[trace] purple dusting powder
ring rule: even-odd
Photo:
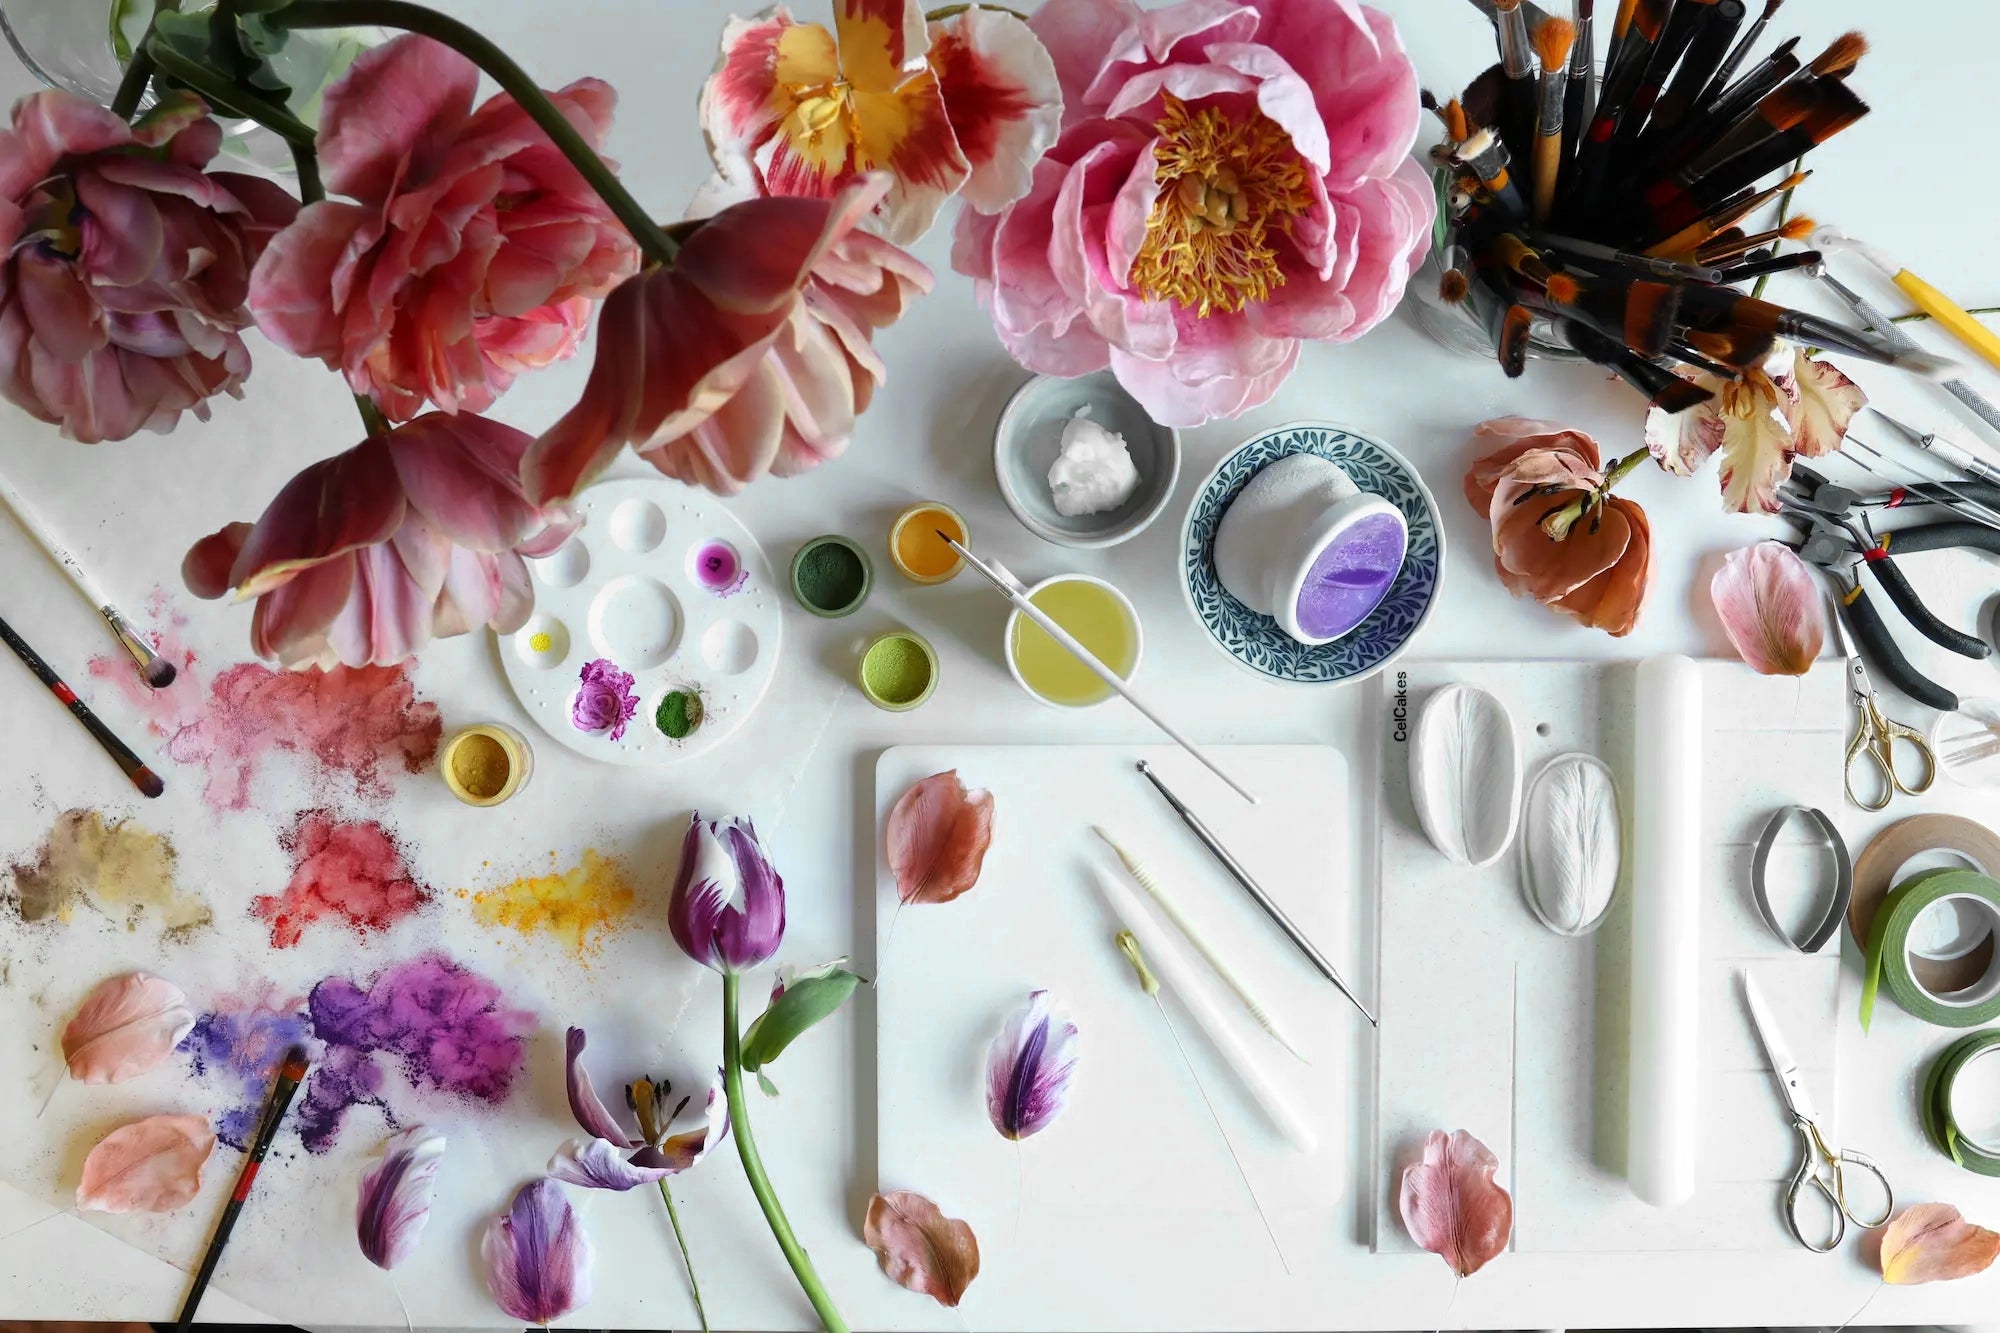
[[[219,1010],[201,1015],[179,1048],[188,1058],[193,1075],[214,1080],[226,1088],[234,1104],[217,1114],[216,1136],[231,1147],[244,1152],[255,1137],[265,1099],[288,1050],[305,1039],[308,1032],[303,1016],[260,1006],[239,1010]]]

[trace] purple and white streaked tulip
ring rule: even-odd
[[[1066,1107],[1077,1064],[1078,1028],[1067,1017],[1056,1011],[1047,990],[1035,990],[1024,1005],[1011,1014],[988,1049],[986,1074],[988,1115],[1001,1136],[1015,1141],[1026,1139],[1046,1128]]]
[[[435,1180],[447,1142],[442,1134],[418,1124],[392,1137],[382,1146],[381,1159],[362,1176],[356,1212],[357,1237],[364,1257],[382,1269],[393,1270],[412,1254],[429,1216],[435,1191]]]
[[[584,1306],[591,1296],[592,1247],[561,1184],[545,1176],[520,1188],[507,1211],[490,1222],[481,1242],[488,1291],[506,1314],[527,1323],[546,1325]]]
[[[640,1131],[634,1136],[599,1098],[580,1059],[588,1041],[584,1029],[572,1026],[566,1033],[566,1090],[573,1116],[591,1138],[569,1140],[550,1161],[547,1172],[556,1179],[582,1187],[625,1191],[691,1169],[728,1136],[730,1122],[719,1069],[699,1108],[690,1094],[673,1103],[669,1083],[641,1078],[627,1085],[627,1105],[637,1115]]]
[[[762,850],[749,819],[703,820],[698,815],[691,817],[669,905],[669,928],[678,945],[694,960],[720,973],[735,974],[755,967],[772,957],[782,941],[786,924],[783,881]]]

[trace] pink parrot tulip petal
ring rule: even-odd
[[[1077,1069],[1079,1031],[1075,1023],[1057,1011],[1048,990],[1035,990],[1021,1007],[1011,1014],[988,1048],[986,1060],[987,1109],[991,1123],[1004,1138],[1019,1141],[1042,1131],[1066,1109]]]
[[[220,147],[221,133],[201,102],[186,93],[172,93],[133,125],[66,91],[43,91],[16,103],[11,129],[0,131],[0,368],[0,394],[37,419],[60,426],[65,437],[87,443],[124,439],[141,430],[170,431],[185,411],[207,419],[209,399],[221,393],[239,396],[251,362],[240,332],[252,323],[246,300],[252,270],[275,233],[293,221],[299,205],[269,180],[205,169]]]
[[[2000,1233],[1965,1222],[1958,1209],[1946,1204],[1929,1203],[1910,1206],[1889,1223],[1881,1238],[1880,1264],[1884,1282],[1893,1285],[1909,1285],[1962,1278],[1984,1272],[2000,1257]]]
[[[380,1269],[394,1270],[413,1253],[429,1217],[436,1188],[436,1178],[446,1146],[445,1136],[420,1124],[398,1134],[383,1145],[381,1157],[362,1177],[356,1211],[357,1238],[363,1255]]]
[[[194,1017],[179,986],[142,972],[133,972],[106,980],[94,988],[63,1031],[61,1045],[69,1076],[85,1084],[117,1083],[140,1076],[162,1064],[193,1027]]]
[[[896,803],[890,812],[885,833],[890,865],[896,878],[899,899],[904,903],[946,903],[974,887],[993,837],[994,799],[989,791],[968,792],[955,770],[932,775],[913,785]]]
[[[1449,1134],[1435,1129],[1427,1135],[1422,1161],[1406,1167],[1401,1179],[1400,1212],[1408,1233],[1422,1248],[1441,1256],[1459,1278],[1470,1276],[1505,1249],[1511,1233],[1513,1209],[1510,1194],[1494,1181],[1498,1160],[1477,1138],[1462,1130]]]
[[[1804,675],[1819,655],[1824,642],[1823,593],[1817,580],[1795,551],[1779,542],[1767,541],[1730,553],[1710,582],[1711,599],[1733,646],[1748,665],[1766,675]]]
[[[519,1188],[508,1211],[494,1218],[483,1235],[481,1250],[488,1290],[505,1314],[526,1323],[546,1325],[585,1306],[591,1296],[593,1249],[560,1182],[544,1177]]]
[[[543,505],[569,499],[590,484],[627,444],[669,477],[729,495],[767,474],[793,476],[841,453],[885,369],[872,346],[873,333],[898,319],[912,299],[931,287],[931,273],[900,248],[855,228],[891,186],[887,174],[858,176],[830,199],[756,198],[729,207],[692,230],[671,268],[649,268],[621,285],[603,306],[595,362],[580,401],[536,441],[522,467],[527,494]]]
[[[755,194],[829,198],[869,171],[885,173],[890,183],[872,207],[883,235],[900,246],[926,233],[944,204],[961,190],[973,207],[991,212],[1025,193],[1034,163],[1056,139],[1063,103],[1050,56],[1032,30],[1015,15],[975,6],[926,26],[919,0],[835,0],[835,30],[795,20],[783,6],[726,25],[718,65],[702,90],[698,115],[723,178],[746,182]]]
[[[521,431],[472,414],[429,413],[308,467],[283,488],[255,524],[232,523],[198,542],[183,559],[183,581],[195,595],[214,599],[229,591],[257,600],[251,647],[287,667],[389,665],[406,660],[434,638],[453,637],[485,625],[504,635],[521,627],[533,608],[524,554],[547,554],[567,533],[573,520],[561,509],[538,507],[527,500],[518,474],[533,440]]]
[[[956,1307],[979,1272],[979,1245],[971,1227],[964,1221],[946,1217],[936,1203],[914,1191],[899,1190],[872,1195],[864,1222],[863,1240],[876,1254],[883,1272],[907,1290],[931,1297],[945,1307]]]
[[[115,1129],[95,1146],[85,1160],[76,1199],[80,1210],[116,1213],[172,1211],[189,1203],[199,1194],[203,1169],[214,1148],[216,1136],[203,1116],[165,1113]]]
[[[501,93],[474,109],[478,70],[464,57],[428,38],[406,34],[365,53],[326,91],[317,144],[326,187],[341,198],[310,204],[267,250],[251,278],[249,303],[267,337],[296,354],[322,359],[396,421],[415,417],[427,402],[448,413],[485,411],[523,370],[571,355],[581,339],[591,304],[637,270],[638,249],[597,194],[512,97]],[[601,81],[586,78],[548,96],[593,149],[610,131],[615,94]]]
[[[1418,129],[1417,75],[1391,20],[1354,0],[1188,0],[1149,10],[1125,0],[1047,0],[1029,20],[1053,62],[1065,109],[1057,139],[1016,198],[991,217],[963,210],[955,227],[952,266],[971,277],[1008,353],[1040,374],[1073,376],[1108,367],[1157,422],[1183,428],[1238,415],[1270,400],[1296,367],[1303,342],[1356,339],[1389,315],[1428,247],[1436,194],[1423,169],[1409,157]]]

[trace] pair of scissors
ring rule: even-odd
[[[1752,976],[1746,971],[1741,973],[1744,992],[1752,1020],[1799,1137],[1802,1151],[1801,1161],[1784,1189],[1783,1198],[1787,1227],[1798,1242],[1813,1252],[1827,1253],[1841,1244],[1849,1221],[1867,1230],[1887,1223],[1895,1208],[1892,1186],[1877,1164],[1863,1153],[1833,1149],[1820,1125],[1802,1081],[1801,1072]],[[1847,1173],[1850,1169],[1871,1175],[1882,1193],[1881,1214],[1870,1219],[1856,1215],[1847,1194]],[[1818,1242],[1804,1230],[1800,1214],[1800,1200],[1810,1185],[1832,1209],[1827,1236]]]
[[[1866,811],[1884,810],[1896,793],[1919,795],[1929,790],[1937,774],[1937,761],[1926,737],[1915,729],[1884,716],[1862,658],[1847,637],[1838,598],[1830,606],[1830,619],[1837,650],[1845,657],[1850,699],[1857,712],[1857,728],[1847,747],[1844,762],[1844,789],[1849,800]],[[1924,766],[1922,781],[1914,786],[1904,779],[1896,765],[1896,742],[1905,742]],[[1856,792],[1854,777],[1856,764],[1865,756],[1881,781],[1870,792],[1879,792],[1879,798],[1871,800]]]

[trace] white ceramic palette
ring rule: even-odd
[[[575,507],[583,526],[549,557],[528,561],[536,588],[536,610],[520,631],[502,638],[500,649],[506,676],[523,706],[543,731],[581,755],[623,765],[665,765],[703,753],[727,738],[750,716],[773,679],[783,636],[779,588],[762,549],[744,525],[706,492],[658,478],[606,482],[583,493]],[[633,676],[639,705],[620,739],[576,728],[571,717],[584,665],[602,657]],[[675,689],[699,694],[703,719],[685,739],[670,739],[655,722],[662,698]]]

